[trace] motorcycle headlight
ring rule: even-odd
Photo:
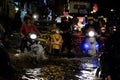
[[[37,38],[37,34],[30,34],[30,38],[32,39],[36,39]]]
[[[74,29],[75,30],[77,30],[76,26]]]
[[[93,31],[89,31],[88,34],[89,37],[94,37],[95,36],[95,32]]]
[[[33,18],[34,20],[38,20],[39,16],[38,14],[33,14]]]

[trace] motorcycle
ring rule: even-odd
[[[27,46],[32,45],[37,43],[37,38],[38,38],[37,34],[33,33],[29,33],[27,37],[28,41],[27,42]]]
[[[99,39],[100,35],[96,32],[94,28],[90,28],[86,31],[85,36],[85,37],[82,43],[82,51],[85,56],[92,56],[90,57],[95,56],[99,53],[100,46],[100,42]]]
[[[33,55],[38,62],[39,60],[40,59],[47,59],[46,55],[45,54],[45,50],[39,39],[39,36],[35,33],[28,33],[25,37],[25,38],[27,42],[26,47],[24,51],[24,53],[29,53],[33,54]]]
[[[42,33],[40,37],[38,37],[38,42],[42,45],[46,52],[47,53],[49,54],[50,52],[50,43],[51,45],[50,39],[51,41],[50,34],[52,33],[49,33],[45,32],[47,33]]]
[[[81,79],[90,80],[97,79],[101,79],[102,77],[102,71],[101,67],[100,56],[102,55],[100,51],[101,47],[99,39],[100,38],[100,34],[99,36],[98,34],[93,27],[91,29],[91,27],[87,29],[86,32],[85,37],[81,45],[83,56],[81,58],[82,69],[83,68],[81,71]]]

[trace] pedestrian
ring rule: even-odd
[[[59,29],[55,29],[55,32],[51,37],[52,40],[51,40],[52,54],[55,55],[55,56],[60,54],[62,46],[63,41],[62,36],[60,33],[60,30]]]
[[[21,42],[20,48],[21,52],[24,52],[24,49],[27,48],[27,50],[30,50],[30,47],[27,46],[27,41],[26,37],[27,37],[29,33],[35,33],[39,35],[41,35],[40,31],[38,29],[34,24],[32,21],[32,20],[31,16],[28,15],[24,17],[24,21],[21,27],[20,28]]]
[[[64,53],[70,54],[71,52],[71,34],[70,33],[71,29],[70,31],[71,22],[73,17],[70,15],[69,14],[69,10],[64,10],[63,12],[63,16],[61,16],[61,21],[60,30],[61,30],[64,32],[62,33],[63,43],[61,52]]]

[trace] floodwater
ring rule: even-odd
[[[10,56],[12,65],[13,65],[18,72],[16,75],[18,76],[14,79],[17,80],[102,80],[100,79],[95,78],[94,74],[95,70],[94,68],[84,69],[82,68],[86,65],[89,65],[87,64],[82,64],[81,62],[81,58],[72,58],[57,56],[46,56],[49,58],[44,60],[42,59],[41,59],[38,61],[36,61],[35,57],[32,55],[28,53],[24,53],[26,54],[16,54],[18,55],[12,54]],[[82,60],[84,60],[83,58]]]

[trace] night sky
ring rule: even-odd
[[[115,9],[119,10],[119,7],[120,3],[116,0],[98,0],[100,1],[96,0],[92,0],[90,1],[97,2],[98,3],[101,9],[107,10],[112,8]]]

